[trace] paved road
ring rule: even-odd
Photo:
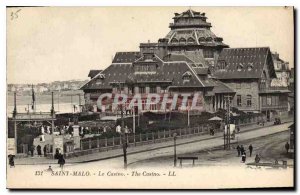
[[[205,140],[197,142],[181,145],[177,147],[177,155],[183,155],[189,153],[198,152],[201,150],[207,150],[211,148],[217,147],[221,147],[223,144],[223,140],[221,137],[217,137],[217,138]],[[155,150],[144,152],[137,153],[128,155],[128,160],[129,168],[133,164],[147,159],[163,157],[172,156],[174,151],[172,146],[171,147],[163,148]],[[266,127],[251,131],[245,132],[239,134],[239,142],[246,140],[269,135],[289,130],[287,127],[293,123],[286,123],[281,125],[275,126]],[[104,167],[119,168],[123,168],[123,158],[121,157],[116,158],[87,163],[70,165],[75,167],[88,166]],[[236,143],[236,140],[231,143]],[[172,162],[170,165],[172,166]]]

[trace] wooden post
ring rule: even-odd
[[[146,141],[148,141],[148,133],[146,133]]]
[[[89,139],[89,149],[93,148],[92,147],[91,143],[91,139]]]
[[[112,140],[113,144],[111,145],[115,146],[115,139],[113,135]],[[106,137],[106,139],[107,139],[107,138]]]
[[[136,146],[136,134],[134,132],[134,146]]]
[[[100,148],[100,138],[98,136],[97,141],[97,148]]]
[[[165,140],[165,128],[163,132],[164,132],[164,137],[163,137]]]
[[[139,136],[140,138],[140,142],[142,142],[142,137],[141,132]]]
[[[152,140],[154,144],[155,142],[154,131],[153,133],[152,131]]]
[[[108,145],[108,141],[106,137],[105,139],[105,147],[109,146]],[[114,137],[113,140],[114,141]],[[113,143],[114,146],[114,142]]]
[[[181,138],[182,131],[181,133],[182,129],[180,129],[179,131],[179,135]]]
[[[119,140],[119,145],[122,145],[122,137],[120,135]]]

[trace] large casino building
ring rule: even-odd
[[[140,51],[128,52],[117,52],[111,64],[105,70],[91,70],[89,74],[91,78],[89,82],[82,86],[85,96],[86,107],[98,112],[118,112],[112,109],[109,105],[100,109],[96,107],[96,102],[100,94],[105,93],[116,93],[121,91],[130,97],[137,93],[141,93],[143,98],[147,93],[169,94],[171,98],[175,92],[182,93],[188,93],[201,92],[203,109],[208,112],[214,112],[221,108],[226,109],[226,98],[231,97],[231,105],[243,111],[256,113],[260,112],[265,113],[267,117],[271,117],[279,113],[288,111],[288,95],[289,91],[285,88],[275,88],[271,86],[271,80],[276,77],[272,55],[270,48],[266,47],[260,48],[230,48],[227,44],[223,43],[223,39],[215,34],[211,31],[211,23],[207,22],[207,18],[205,13],[196,12],[190,9],[180,14],[174,13],[173,22],[169,24],[170,32],[163,38],[154,43],[140,43]],[[154,111],[160,110],[159,105],[151,105],[149,110]]]

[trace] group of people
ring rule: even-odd
[[[240,157],[241,155],[242,159],[242,163],[245,163],[246,161],[246,151],[243,145],[239,146],[241,145],[237,145],[236,150],[237,148],[238,157]],[[253,148],[252,144],[250,144],[248,148],[249,149],[249,153],[250,157],[252,156]]]

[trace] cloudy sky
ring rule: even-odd
[[[86,79],[90,69],[103,69],[110,65],[112,58],[117,51],[138,51],[139,43],[148,41],[155,42],[166,35],[169,31],[168,25],[172,22],[173,12],[183,12],[190,7],[45,7],[41,8],[7,8],[7,83],[32,83],[49,82],[57,80]],[[245,7],[241,8],[233,7],[191,7],[196,11],[204,12],[213,26],[211,30],[218,36],[223,37],[225,43],[232,47],[252,47],[269,46],[271,50],[279,53],[281,58],[290,62],[290,66],[294,67],[293,54],[294,37],[293,30],[293,13],[292,8],[276,7]]]

